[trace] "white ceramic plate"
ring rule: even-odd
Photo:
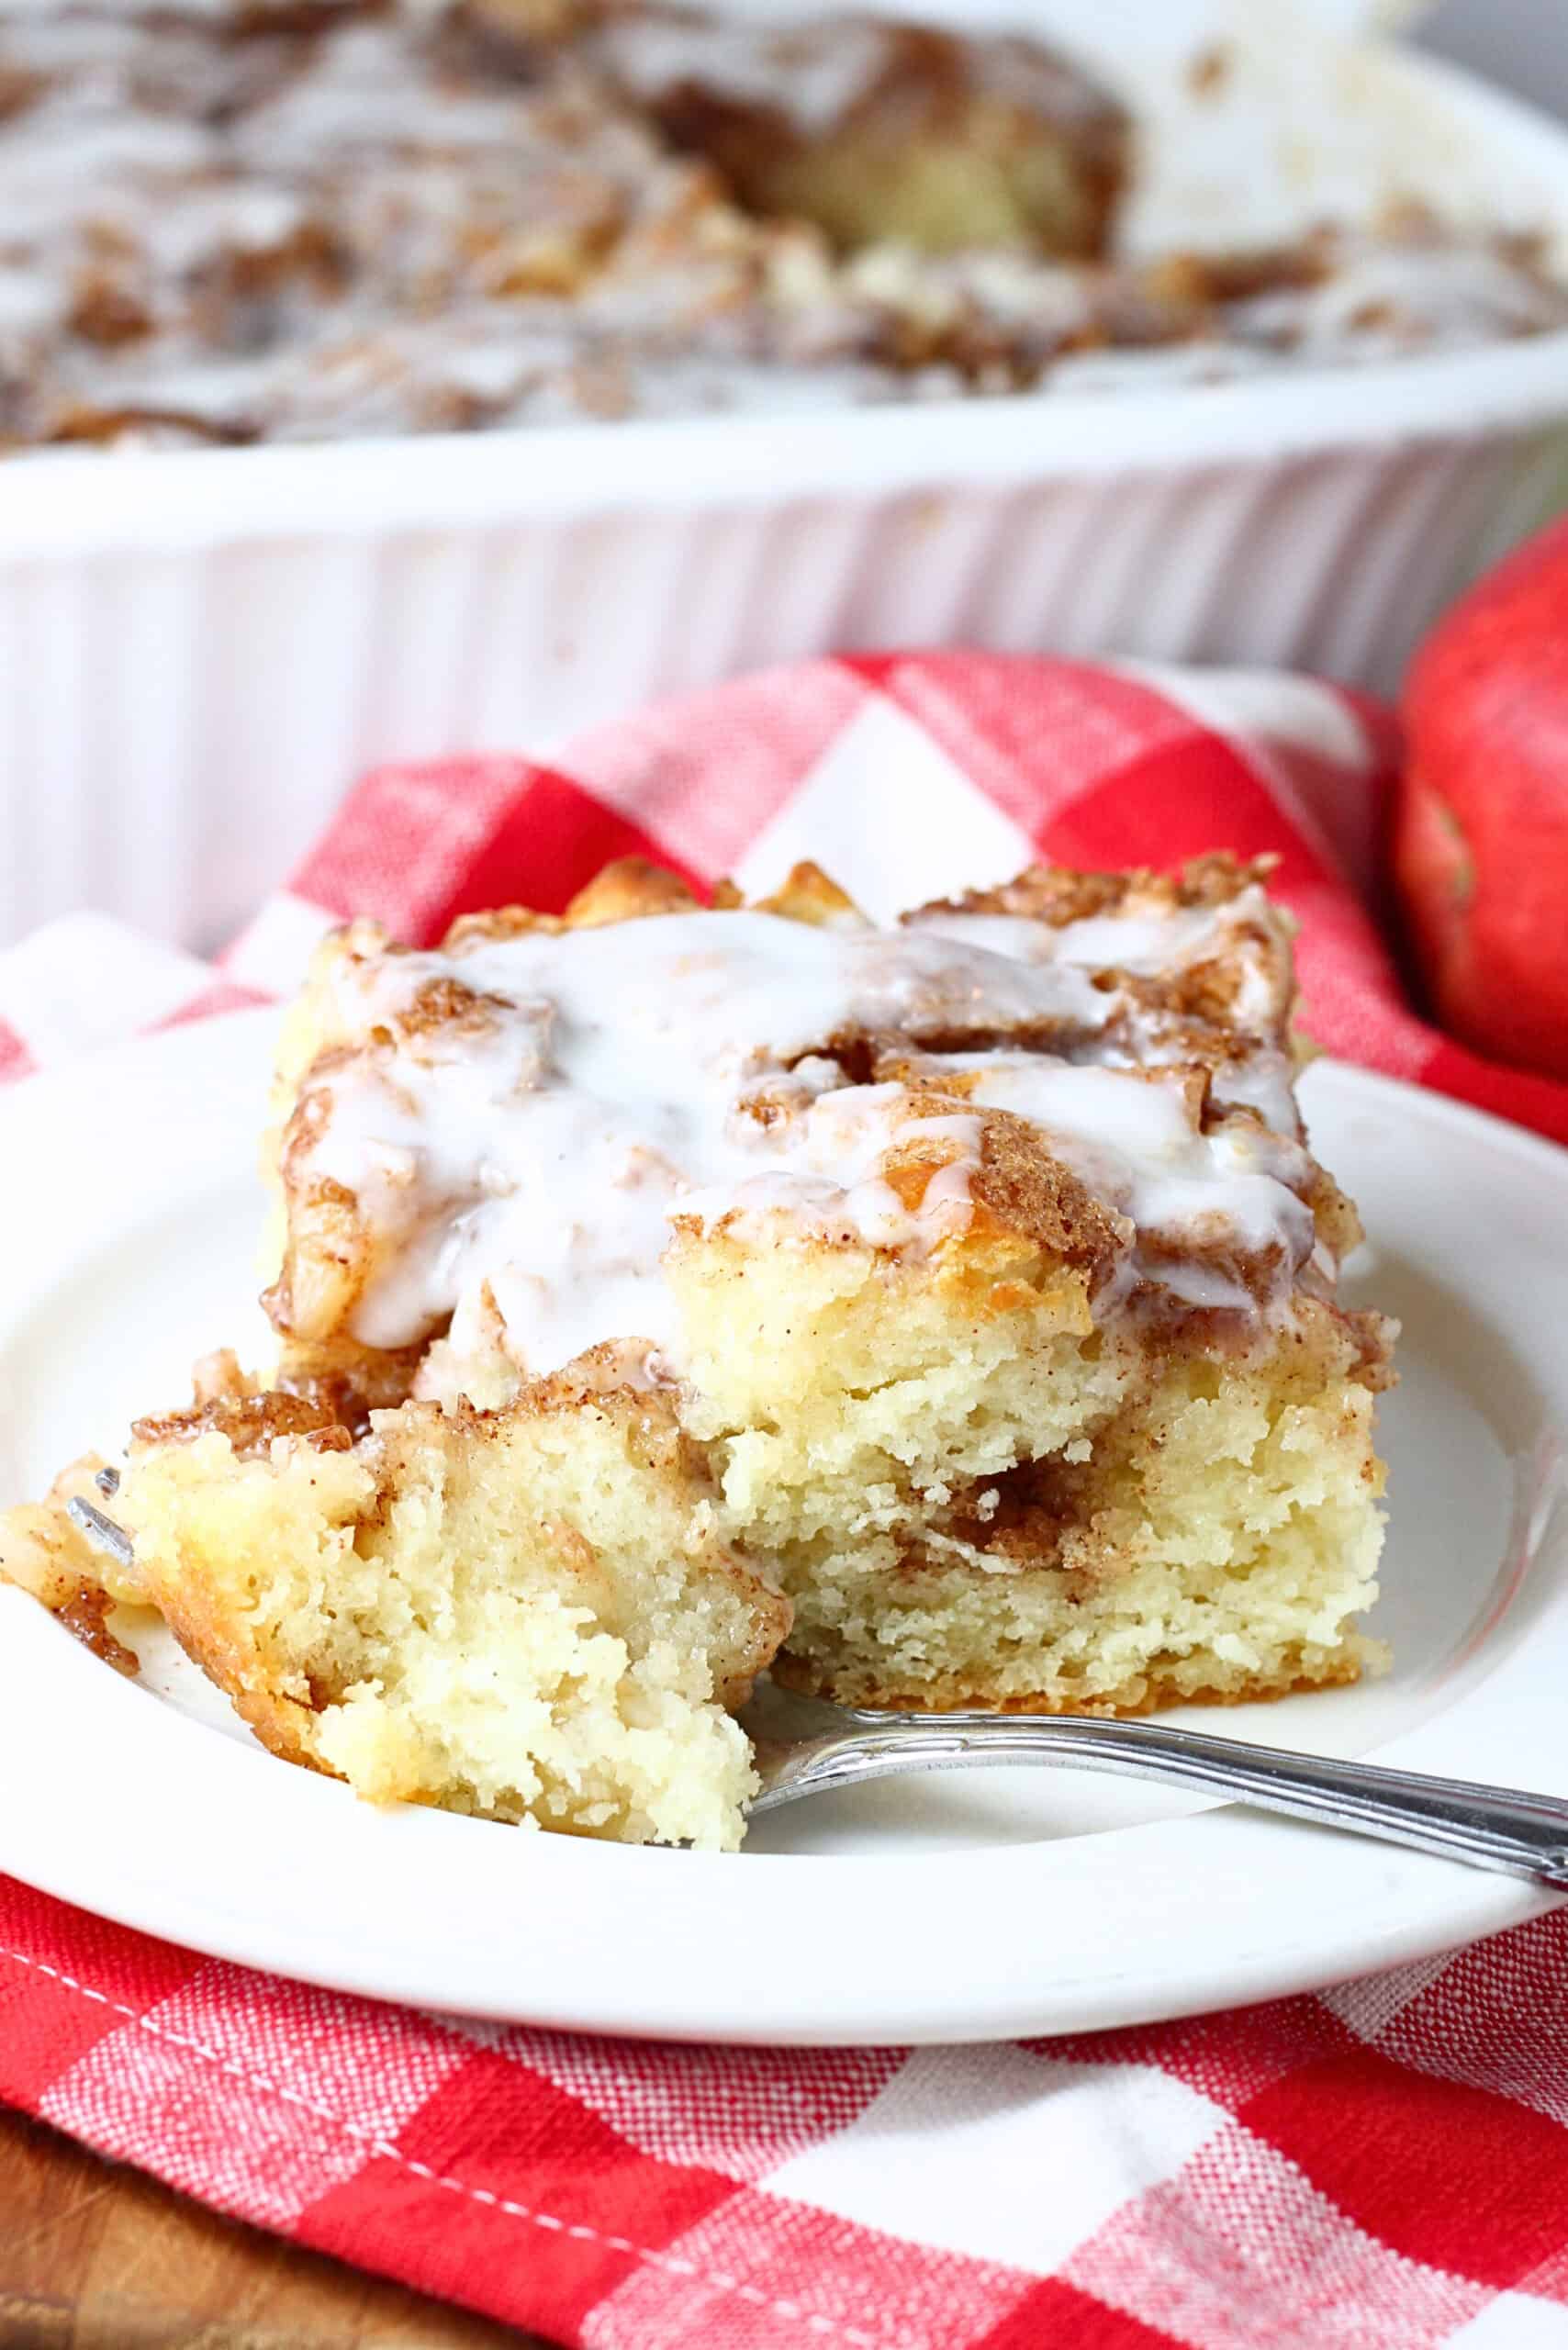
[[[1126,2023],[1281,1994],[1450,1948],[1548,1906],[1531,1888],[1383,1847],[1079,1774],[1007,1770],[864,1788],[769,1818],[738,1857],[636,1850],[523,1833],[419,1809],[375,1812],[339,1785],[265,1756],[187,1664],[157,1649],[140,1684],[101,1666],[22,1594],[0,1589],[0,1868],[95,1910],[217,1954],[343,1988],[457,2011],[629,2033],[734,2041],[867,2043],[991,2038]],[[1384,1407],[1394,1514],[1377,1627],[1394,1643],[1396,1667],[1383,1682],[1226,1714],[1222,1726],[1246,1737],[1568,1793],[1562,1691],[1568,1662],[1568,1583],[1559,1447],[1568,1411],[1568,1159],[1547,1144],[1442,1101],[1350,1069],[1320,1064],[1304,1088],[1321,1155],[1361,1203],[1372,1239],[1352,1288],[1405,1317],[1404,1383]],[[89,1441],[114,1448],[133,1411],[181,1394],[191,1358],[253,1326],[254,1155],[273,1016],[249,1013],[175,1032],[0,1098],[6,1210],[0,1237],[0,1479],[6,1499],[34,1491]]]

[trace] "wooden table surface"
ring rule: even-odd
[[[0,2110],[0,2350],[543,2350],[537,2338],[476,2318],[207,2211],[132,2170],[102,2160],[42,2125]]]

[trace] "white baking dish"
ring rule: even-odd
[[[801,416],[617,424],[314,448],[18,458],[0,474],[0,937],[84,902],[196,946],[224,935],[297,858],[349,781],[370,762],[476,747],[552,748],[575,728],[658,693],[820,650],[934,642],[1300,666],[1387,688],[1430,616],[1484,563],[1568,498],[1568,334],[1443,356],[1208,386],[1165,386]],[[1387,47],[1334,48],[1280,0],[1040,0],[1021,20],[1058,35],[1128,89],[1149,119],[1142,192],[1126,222],[1132,243],[1265,235],[1405,189],[1479,218],[1551,226],[1568,258],[1568,133],[1456,73]],[[1177,68],[1217,35],[1238,61],[1222,100],[1197,97]]]

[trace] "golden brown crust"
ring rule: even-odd
[[[566,928],[591,928],[629,920],[699,911],[700,901],[688,884],[675,874],[643,858],[627,857],[609,864],[569,901],[563,917]]]
[[[1380,1668],[1382,1651],[1378,1644],[1357,1637],[1338,1651],[1308,1667],[1299,1657],[1275,1673],[1259,1674],[1234,1687],[1193,1688],[1175,1664],[1141,1671],[1121,1685],[1083,1701],[1052,1690],[1001,1699],[975,1682],[933,1682],[904,1687],[824,1670],[818,1662],[786,1651],[772,1668],[772,1678],[794,1692],[869,1710],[941,1714],[969,1710],[1011,1715],[1135,1718],[1186,1703],[1229,1705],[1268,1700],[1314,1689],[1352,1684],[1367,1671]]]
[[[140,1662],[133,1651],[121,1642],[109,1627],[108,1618],[115,1604],[110,1595],[100,1584],[84,1583],[59,1613],[59,1620],[91,1653],[127,1677],[134,1677],[140,1673]]]
[[[253,1651],[236,1632],[221,1608],[210,1604],[192,1578],[160,1593],[159,1608],[183,1651],[230,1700],[239,1717],[271,1754],[335,1779],[341,1775],[319,1759],[310,1747],[308,1723],[317,1707],[287,1695],[272,1685],[259,1668]]]
[[[274,1439],[286,1437],[307,1440],[319,1449],[349,1449],[353,1440],[349,1430],[324,1403],[285,1392],[263,1391],[241,1396],[216,1398],[173,1413],[143,1416],[132,1423],[131,1438],[134,1448],[192,1441],[211,1432],[224,1436],[238,1459],[254,1459],[267,1452]]]
[[[622,1349],[610,1343],[590,1349],[557,1371],[527,1382],[501,1411],[481,1411],[461,1396],[453,1404],[411,1401],[375,1419],[383,1479],[394,1479],[399,1459],[416,1445],[434,1439],[476,1447],[502,1440],[509,1423],[551,1420],[588,1407],[619,1426],[630,1457],[641,1469],[686,1483],[695,1497],[711,1491],[712,1481],[704,1451],[689,1438],[681,1426],[675,1392],[667,1387],[629,1383]]]
[[[347,1427],[356,1437],[364,1431],[373,1412],[394,1407],[409,1399],[425,1353],[423,1343],[394,1349],[373,1348],[342,1337],[320,1342],[303,1342],[290,1337],[283,1345],[275,1384],[285,1392],[317,1404],[333,1420]]]
[[[442,950],[533,933],[552,934],[672,913],[688,913],[702,910],[702,901],[682,878],[645,858],[628,857],[610,863],[570,900],[562,916],[544,915],[518,904],[465,914],[452,923],[442,941]],[[853,901],[814,861],[798,861],[777,890],[749,901],[732,880],[721,879],[711,892],[707,910],[718,912],[748,909],[817,926],[866,926],[868,919]]]
[[[808,860],[796,863],[779,888],[770,895],[751,901],[751,911],[771,913],[812,926],[862,928],[868,927],[868,919],[857,905],[816,863]],[[719,885],[732,894],[724,902],[736,909],[747,903],[731,883]],[[715,890],[712,901],[715,911],[720,908],[719,891]]]
[[[477,941],[484,942],[505,939],[529,934],[557,934],[568,926],[563,920],[514,903],[500,907],[469,912],[455,919],[443,935],[442,946],[448,952]]]

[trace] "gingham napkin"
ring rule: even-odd
[[[913,2052],[711,2051],[465,2026],[268,1978],[125,1931],[0,1878],[0,2096],[219,2208],[407,2282],[594,2350],[1135,2350],[1178,2343],[1208,2350],[1568,2350],[1568,1912],[1403,1973],[1216,2018],[1049,2042]],[[880,911],[1048,856],[1084,864],[1168,863],[1216,845],[1280,854],[1278,887],[1303,919],[1300,963],[1309,1026],[1326,1046],[1568,1137],[1568,1088],[1494,1069],[1434,1035],[1406,1007],[1375,920],[1377,837],[1394,744],[1386,717],[1339,691],[1298,680],[953,655],[823,662],[748,680],[598,732],[549,767],[491,758],[382,772],[359,786],[319,849],[214,971],[90,916],[72,917],[0,958],[0,1068],[14,1075],[137,1029],[219,1010],[290,986],[321,930],[360,910],[423,942],[460,912],[512,898],[555,909],[610,855],[646,853],[704,882],[727,870],[763,884],[810,853]]]

